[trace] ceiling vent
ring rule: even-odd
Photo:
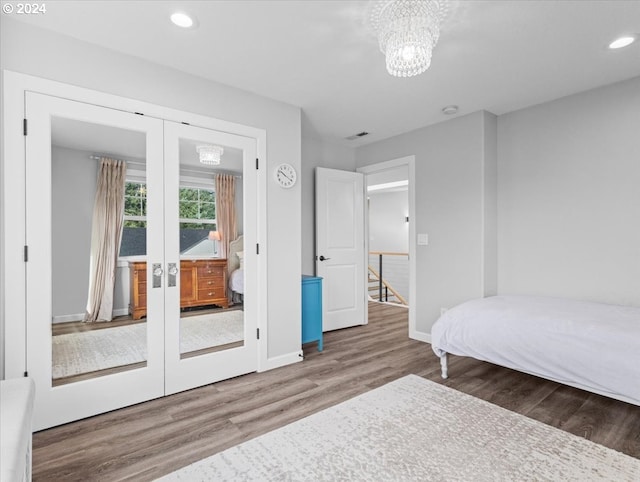
[[[362,137],[369,135],[369,133],[365,131],[361,132],[351,136],[344,138],[347,140],[355,140]]]

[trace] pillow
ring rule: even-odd
[[[242,251],[240,251],[236,253],[237,258],[238,256],[239,262],[239,269],[244,269],[244,252]]]

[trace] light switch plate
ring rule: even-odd
[[[417,244],[420,245],[428,245],[428,234],[418,234],[417,237]]]

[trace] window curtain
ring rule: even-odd
[[[237,235],[235,200],[235,178],[233,175],[221,174],[216,174],[215,181],[216,205],[216,216],[217,230],[220,234],[221,239],[220,244],[220,256],[226,258],[229,251],[229,244],[236,239]]]
[[[113,319],[113,305],[116,269],[123,229],[126,162],[102,157],[100,161],[93,215],[90,258],[90,273],[88,299],[84,322],[110,321]]]

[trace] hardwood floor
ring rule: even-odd
[[[33,442],[33,477],[35,481],[150,480],[254,437],[348,399],[410,373],[438,382],[640,459],[640,407],[610,399],[469,358],[449,357],[449,380],[440,379],[439,359],[433,354],[430,345],[408,339],[407,309],[375,304],[370,305],[369,325],[325,333],[323,353],[318,352],[314,343],[304,346],[305,358],[303,362],[262,373],[254,373],[36,433]]]

